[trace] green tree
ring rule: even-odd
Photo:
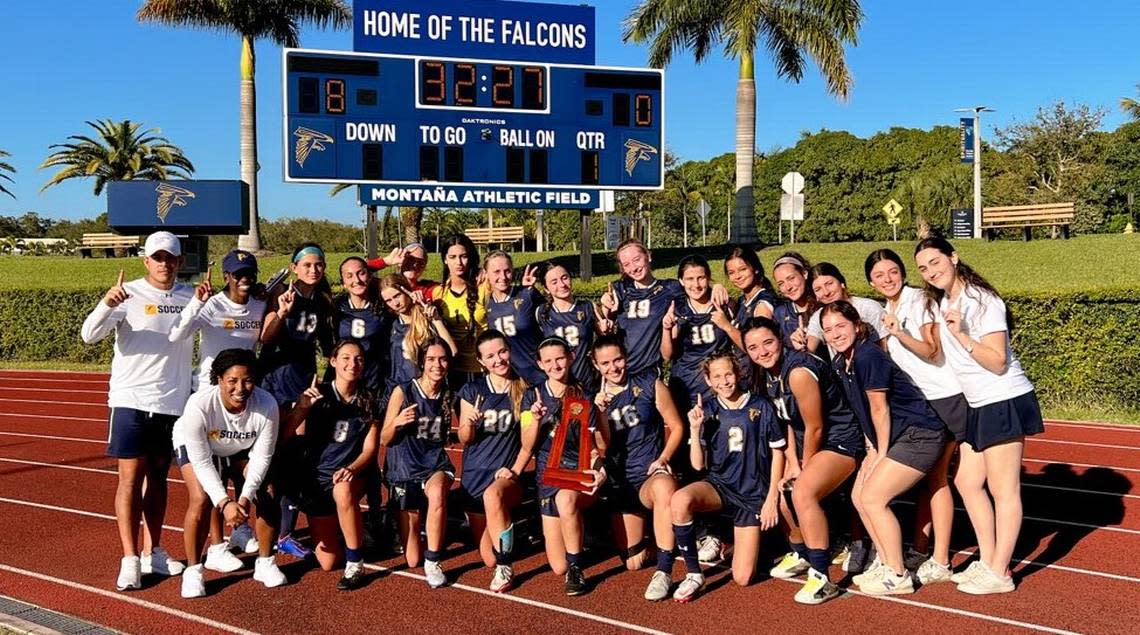
[[[10,172],[14,174],[16,170],[12,165],[4,161],[0,161],[0,180],[5,180],[11,183],[15,183],[11,176],[4,172]],[[16,197],[6,188],[2,182],[0,182],[0,193],[6,194],[14,198]],[[10,153],[0,150],[0,158],[11,156]]]
[[[180,148],[172,144],[155,129],[142,130],[142,124],[130,120],[116,121],[106,119],[98,122],[85,122],[98,133],[94,137],[85,135],[72,135],[67,138],[72,142],[50,145],[55,151],[41,164],[40,169],[61,167],[43,187],[41,191],[69,179],[78,178],[95,178],[94,195],[99,196],[109,180],[166,180],[172,178],[189,178],[194,171],[193,165]]]
[[[1126,97],[1120,99],[1120,108],[1134,121],[1140,121],[1140,100]],[[1140,83],[1137,86],[1138,91],[1140,91]]]
[[[174,26],[192,26],[235,33],[241,38],[240,69],[240,151],[241,177],[249,186],[251,218],[249,233],[239,238],[239,247],[255,251],[261,249],[257,192],[257,169],[255,67],[255,40],[265,38],[284,47],[299,47],[299,30],[304,22],[323,28],[329,27],[342,28],[351,25],[352,13],[343,0],[147,0],[137,14],[138,20],[157,22]]]
[[[650,44],[649,64],[660,68],[670,62],[676,49],[691,49],[697,63],[705,60],[716,45],[723,45],[726,56],[739,62],[739,71],[736,95],[736,199],[731,228],[732,241],[739,243],[753,243],[757,238],[752,177],[755,158],[756,99],[754,65],[757,46],[761,45],[772,55],[778,76],[798,83],[803,77],[809,56],[819,68],[831,93],[842,99],[847,99],[853,81],[846,64],[844,45],[856,43],[858,29],[864,17],[858,0],[642,0],[624,22],[623,40]]]

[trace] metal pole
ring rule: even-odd
[[[982,236],[982,200],[981,177],[981,134],[980,117],[981,111],[975,108],[974,123],[974,146],[973,150],[974,154],[974,160],[973,164],[974,172],[974,238],[979,240]]]
[[[706,223],[707,212],[704,214],[702,214],[701,219],[702,241],[702,246],[707,246]]]
[[[440,250],[440,242],[441,224],[441,220],[439,216],[437,216],[437,227],[435,245],[435,251],[438,253]]]
[[[544,210],[538,209],[536,212],[536,252],[543,252],[545,248],[544,221]]]
[[[683,225],[683,246],[687,248],[688,246],[687,218],[687,206],[683,205],[682,209]]]
[[[609,235],[608,228],[608,219],[606,209],[603,201],[601,212],[602,210],[603,230],[603,246],[604,250],[608,250],[610,247],[608,239]]]
[[[591,216],[592,210],[588,209],[580,209],[580,273],[581,279],[588,282],[592,279],[591,231]]]
[[[794,221],[794,204],[793,207],[793,216],[790,222],[790,244],[795,244]]]
[[[367,258],[372,259],[377,258],[377,207],[369,204],[366,208],[366,246]]]

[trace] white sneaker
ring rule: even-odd
[[[122,591],[141,588],[141,571],[140,558],[137,556],[124,556],[121,561],[120,571],[116,583],[117,590]]]
[[[503,593],[510,589],[512,585],[513,575],[513,570],[510,565],[496,565],[490,586],[490,590],[497,593]]]
[[[265,557],[258,557],[255,562],[255,567],[253,577],[256,580],[263,583],[267,588],[273,588],[286,584],[287,579],[278,567],[274,556],[267,556]]]
[[[979,572],[966,581],[958,585],[958,590],[971,595],[981,595],[1007,593],[1016,590],[1011,577],[998,575],[987,566],[983,564]]]
[[[852,577],[852,581],[855,585],[860,586],[872,580],[880,574],[885,572],[881,570],[885,568],[881,560],[876,556],[870,564],[865,568],[863,572]]]
[[[441,565],[438,561],[425,560],[423,566],[426,579],[429,587],[434,589],[439,588],[445,585],[447,580]]]
[[[247,523],[243,523],[235,528],[229,537],[229,541],[231,548],[235,548],[240,550],[247,554],[257,553],[259,550],[259,543],[255,535],[253,530]]]
[[[795,577],[808,571],[810,567],[809,563],[793,551],[787,553],[780,561],[779,563],[770,570],[770,575],[775,578],[786,579],[790,579]]]
[[[806,582],[795,595],[794,599],[797,603],[813,605],[825,602],[839,595],[839,591],[836,585],[830,581],[826,575],[813,569],[809,569]]]
[[[914,592],[913,581],[908,571],[898,574],[885,565],[880,565],[878,574],[859,585],[859,590],[865,594],[874,596],[910,594]]]
[[[673,595],[675,601],[684,603],[692,601],[704,585],[705,581],[703,574],[699,573],[687,573],[685,577],[678,586]]]
[[[209,546],[207,550],[207,554],[204,562],[204,567],[210,570],[223,573],[228,573],[236,571],[242,568],[243,562],[230,552],[230,542],[224,541],[218,544]]]
[[[960,572],[954,573],[950,576],[951,583],[960,584],[967,582],[975,576],[981,573],[981,567],[984,566],[981,560],[976,560],[970,564],[967,568]]]
[[[176,576],[181,574],[185,570],[185,565],[179,561],[172,559],[168,553],[164,548],[158,546],[153,548],[152,553],[148,554],[143,554],[140,559],[141,572],[144,574],[155,574],[167,576]]]
[[[663,600],[669,597],[669,592],[672,585],[671,575],[662,571],[656,570],[651,578],[644,595],[645,599],[654,602]]]
[[[182,574],[181,587],[181,596],[184,598],[197,598],[206,596],[203,565],[197,564],[186,568]]]
[[[722,540],[712,535],[707,535],[697,541],[699,562],[703,564],[716,564],[723,560],[724,556]]]
[[[949,566],[939,563],[931,557],[920,565],[917,570],[915,575],[919,582],[923,585],[939,582],[943,582],[950,581],[952,577],[952,572]]]

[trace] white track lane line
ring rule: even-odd
[[[1140,432],[1140,426],[1125,424],[1101,424],[1063,420],[1052,420],[1046,419],[1044,422],[1046,427],[1053,426],[1073,427],[1115,431],[1136,432]]]
[[[1127,472],[1135,472],[1140,473],[1140,468],[1128,468],[1116,466],[1101,465],[1080,463],[1055,459],[1048,460],[1027,458],[1023,457],[1023,462],[1027,462],[1043,464],[1052,464],[1065,465],[1075,467],[1093,468],[1113,470],[1117,470]]]
[[[1026,441],[1032,443],[1043,443],[1092,447],[1110,449],[1120,449],[1125,450],[1140,451],[1140,446],[1135,446],[1108,444],[1103,444],[1062,440],[1042,439],[1027,436]]]
[[[1022,520],[1038,522],[1046,524],[1055,524],[1079,527],[1090,529],[1096,531],[1109,531],[1136,535],[1140,535],[1140,530],[1113,526],[1103,526],[1064,520],[1037,517],[1024,515]],[[894,505],[902,505],[913,506],[917,503],[911,501],[895,499],[889,504]],[[966,513],[965,509],[961,507],[954,507],[955,511]]]
[[[53,393],[65,392],[69,394],[97,394],[106,395],[108,390],[97,390],[79,389],[41,388],[18,387],[0,386],[0,390],[7,390],[23,392],[55,392]]]
[[[256,632],[244,629],[189,613],[120,593],[114,592],[24,569],[0,563],[0,570],[52,583],[134,605],[227,632],[242,635],[257,635]]]
[[[89,472],[117,476],[118,472],[115,470],[85,467],[56,463],[50,463],[18,459],[6,458],[0,457],[0,462],[30,465],[40,467],[56,468],[77,471]],[[171,477],[168,477],[168,482],[179,483],[184,483],[184,480]]]
[[[86,443],[92,443],[106,445],[107,439],[94,439],[58,436],[0,431],[0,435],[39,439],[66,441]]]
[[[72,417],[56,415],[32,414],[16,413],[0,412],[0,418],[5,417],[19,419],[25,418],[46,419],[55,420],[60,423],[67,423],[79,421],[105,423],[109,422],[107,418],[80,417]]]
[[[471,592],[497,599],[515,602],[621,628],[637,632],[656,634],[665,634],[666,632],[609,618],[513,595],[495,593],[484,589],[456,583],[447,585],[447,588],[453,588]],[[114,516],[69,508],[30,502],[0,497],[0,503],[27,506],[55,511],[111,520],[115,520]],[[405,571],[388,569],[377,565],[369,564],[365,567],[378,571],[386,572],[403,577],[426,581],[426,577]],[[163,529],[183,533],[183,528],[163,525]],[[108,597],[123,598],[128,597],[109,592],[104,592]]]
[[[1140,495],[1129,494],[1091,490],[1087,489],[1037,484],[1031,484],[1022,482],[1022,487],[1029,488],[1034,488],[1055,490],[1076,493],[1098,495],[1136,499],[1140,499]]]
[[[0,397],[0,403],[33,403],[47,405],[82,406],[83,407],[107,407],[106,401],[98,402],[84,402],[54,401],[39,399],[17,399]]]

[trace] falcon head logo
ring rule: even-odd
[[[327,147],[323,144],[334,144],[334,139],[328,135],[312,129],[304,127],[298,127],[293,134],[297,139],[295,146],[295,159],[299,166],[303,166],[308,157],[312,151],[324,151]]]
[[[576,313],[576,317],[578,322],[581,322],[585,320],[585,311],[579,309]]]
[[[158,196],[156,204],[156,213],[161,222],[165,223],[165,220],[173,207],[178,206],[187,206],[187,199],[195,198],[195,194],[189,190],[166,183],[159,183],[156,188]]]
[[[650,161],[653,155],[658,153],[658,149],[653,146],[635,139],[630,139],[625,142],[624,147],[626,148],[625,163],[625,169],[628,175],[632,176],[632,172],[639,162],[644,161]]]
[[[525,300],[520,298],[518,299],[513,300],[513,305],[516,311],[520,310],[523,305],[525,302]]]
[[[215,429],[209,431],[208,435],[211,440],[215,442],[221,440],[221,431]]]
[[[750,421],[756,421],[760,416],[760,409],[756,408],[749,408],[748,412]]]

